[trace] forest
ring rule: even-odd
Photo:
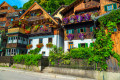
[[[30,0],[24,4],[22,8],[19,9],[26,9],[27,10],[35,1],[39,4],[48,12],[52,14],[56,11],[54,10],[56,10],[62,5],[69,5],[75,1],[76,0]],[[16,6],[12,6],[16,9],[18,9],[18,7]]]

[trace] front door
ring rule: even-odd
[[[73,47],[73,42],[69,42],[68,45],[68,49],[72,49]]]

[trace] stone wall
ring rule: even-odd
[[[87,70],[73,69],[65,68],[51,67],[47,67],[47,71],[50,73],[57,73],[61,74],[72,75],[81,77],[90,78],[98,80],[120,80],[120,73],[111,72],[99,71],[91,70]]]

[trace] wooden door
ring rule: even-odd
[[[68,49],[72,49],[73,47],[73,42],[69,42],[68,45]]]

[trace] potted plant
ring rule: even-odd
[[[26,29],[25,28],[25,33],[28,34],[30,33],[30,28]]]
[[[26,16],[27,20],[29,17],[30,16]]]
[[[38,16],[39,16],[42,14],[40,13],[35,14]]]
[[[83,19],[84,18],[80,15],[76,15],[77,22],[81,22]]]
[[[35,46],[38,48],[42,48],[44,46],[43,43],[40,43]]]
[[[72,34],[68,34],[67,37],[69,40],[73,40],[74,39],[74,35]]]
[[[25,47],[28,49],[29,49],[33,47],[32,44],[30,44]]]
[[[35,25],[33,29],[35,31],[37,31],[40,26],[41,25]]]
[[[53,46],[54,45],[50,42],[51,43],[46,44],[47,49],[48,48],[52,48]]]

